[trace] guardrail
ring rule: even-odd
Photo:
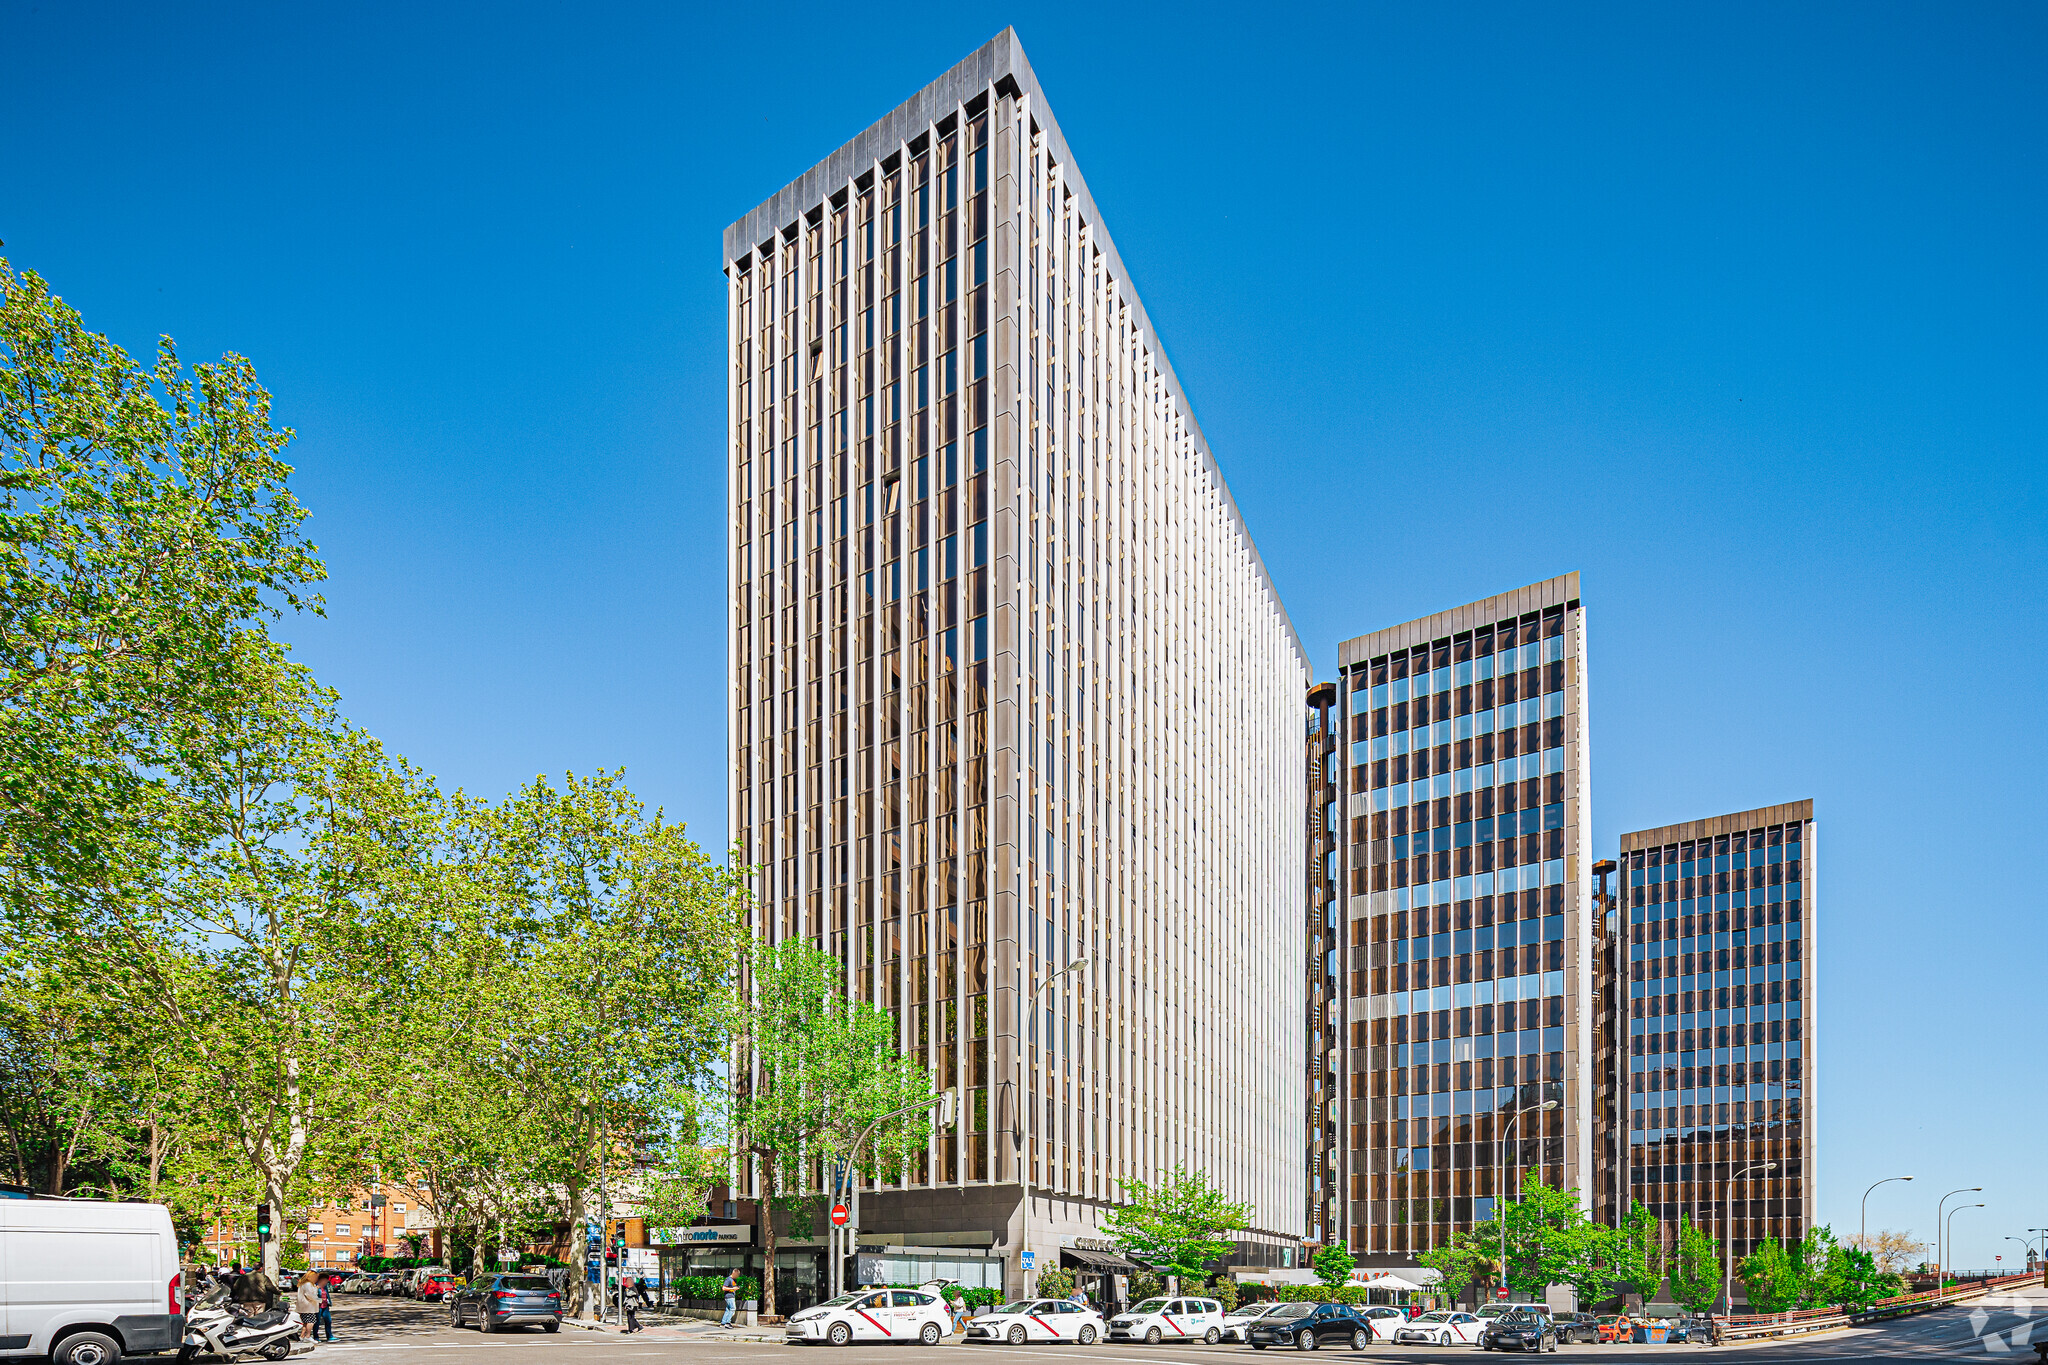
[[[1875,1302],[1867,1309],[1851,1313],[1836,1309],[1817,1309],[1774,1314],[1725,1316],[1718,1319],[1724,1341],[1796,1335],[1897,1318],[1980,1299],[1990,1290],[2039,1283],[2040,1275],[2019,1274],[1889,1298]]]

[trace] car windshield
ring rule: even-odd
[[[1163,1298],[1146,1299],[1136,1305],[1129,1311],[1140,1314],[1158,1313],[1164,1310],[1167,1300]]]
[[[1445,1322],[1450,1320],[1450,1313],[1441,1311],[1434,1311],[1420,1315],[1417,1321],[1434,1322]]]
[[[1030,1313],[1034,1306],[1034,1301],[1018,1301],[1013,1303],[1002,1305],[994,1311],[1000,1314],[1020,1315]]]
[[[843,1294],[822,1303],[817,1307],[826,1308],[843,1308],[866,1300],[871,1291]]]
[[[1272,1312],[1277,1305],[1270,1303],[1263,1303],[1243,1306],[1237,1310],[1234,1315],[1246,1319],[1252,1319]]]
[[[509,1291],[534,1292],[548,1292],[551,1288],[550,1280],[541,1276],[504,1276],[499,1282],[500,1288]]]
[[[1302,1302],[1290,1302],[1278,1306],[1272,1310],[1270,1316],[1276,1319],[1291,1319],[1308,1316],[1314,1309],[1314,1305]]]

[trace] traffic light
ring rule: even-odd
[[[271,1206],[267,1203],[262,1203],[258,1205],[257,1216],[257,1236],[259,1242],[267,1242],[272,1239],[272,1219]]]

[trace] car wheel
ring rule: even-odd
[[[1221,1339],[1221,1332],[1212,1326],[1205,1334],[1204,1339],[1204,1343],[1210,1345],[1216,1345]]]
[[[64,1339],[52,1356],[52,1365],[116,1365],[120,1358],[120,1347],[112,1338],[97,1332],[79,1332]]]
[[[1093,1345],[1097,1338],[1096,1328],[1091,1324],[1084,1324],[1079,1330],[1077,1337],[1077,1343],[1084,1346]]]
[[[833,1322],[828,1331],[828,1340],[831,1345],[842,1347],[849,1345],[851,1340],[851,1329],[845,1322]]]
[[[1145,1336],[1145,1340],[1148,1345],[1158,1345],[1161,1340],[1161,1332],[1156,1326],[1149,1329]]]
[[[543,1324],[543,1330],[547,1333],[555,1333],[559,1331],[560,1325],[559,1321],[551,1321]]]
[[[1369,1332],[1362,1330],[1355,1330],[1352,1336],[1351,1344],[1354,1351],[1363,1351],[1368,1349],[1370,1339]]]
[[[1250,1343],[1254,1350],[1262,1351],[1268,1349],[1268,1344],[1261,1342]]]
[[[1027,1343],[1027,1331],[1020,1323],[1011,1327],[1007,1334],[1007,1342],[1012,1345],[1022,1345]]]
[[[941,1339],[942,1331],[938,1324],[934,1322],[926,1322],[920,1331],[919,1338],[922,1344],[929,1347],[938,1345]]]
[[[487,1334],[495,1333],[497,1329],[490,1320],[487,1309],[479,1311],[477,1323],[480,1333]]]
[[[1297,1333],[1295,1340],[1295,1346],[1298,1351],[1307,1351],[1315,1349],[1315,1338],[1312,1330],[1304,1329]]]

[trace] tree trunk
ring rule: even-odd
[[[770,1153],[763,1156],[761,1194],[758,1206],[764,1252],[761,1311],[764,1316],[771,1317],[777,1315],[776,1248],[773,1212],[776,1172],[774,1154]]]
[[[285,1178],[282,1172],[274,1170],[266,1173],[265,1194],[271,1208],[272,1236],[260,1243],[261,1261],[264,1273],[275,1282],[280,1266],[281,1235],[285,1225],[284,1208]]]
[[[574,1292],[573,1316],[580,1318],[587,1316],[588,1304],[587,1232],[585,1227],[587,1215],[586,1190],[580,1181],[570,1181],[567,1187],[569,1206],[569,1252],[565,1259],[569,1261]]]

